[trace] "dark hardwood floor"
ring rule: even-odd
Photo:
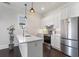
[[[61,52],[53,48],[49,47],[45,44],[43,44],[43,56],[46,57],[70,57]]]
[[[0,50],[0,57],[21,57],[21,54],[18,46],[17,46],[13,48],[15,49],[11,51],[7,48],[7,49]]]
[[[68,56],[54,49],[47,48],[49,47],[44,44],[43,47],[43,56],[46,57],[66,57]],[[6,49],[0,50],[0,57],[21,57],[21,54],[18,46],[13,48],[15,49],[11,51],[10,52],[8,48]]]

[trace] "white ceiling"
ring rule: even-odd
[[[34,3],[34,8],[36,12],[42,15],[43,15],[48,12],[57,8],[67,3],[68,2],[34,2],[33,5]],[[27,5],[27,7],[28,11],[31,7],[31,2],[15,2],[10,2],[9,7],[10,7],[16,10],[16,11],[23,12],[24,12],[24,4],[26,3]],[[44,10],[41,10],[41,8],[44,8]],[[8,6],[7,4],[6,6]],[[4,4],[4,3],[3,2],[3,4]]]

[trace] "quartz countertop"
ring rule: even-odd
[[[15,36],[17,36],[17,39],[19,42],[20,43],[32,42],[33,41],[43,40],[43,38],[31,35],[27,35],[23,37],[24,36],[19,34]]]

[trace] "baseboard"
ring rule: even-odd
[[[8,44],[3,44],[5,45],[0,45],[0,50],[8,48]],[[17,42],[14,46],[18,46]]]
[[[50,47],[53,49],[57,51],[62,52],[60,50],[53,47]]]
[[[51,47],[57,50],[61,51],[61,49],[57,47],[55,47],[51,45]]]

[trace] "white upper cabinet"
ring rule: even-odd
[[[60,12],[61,12],[61,18],[62,20],[68,18],[70,13],[69,11],[69,7],[65,6],[67,7],[62,8]]]
[[[70,17],[74,17],[79,16],[79,2],[77,2],[75,3],[70,6]]]

